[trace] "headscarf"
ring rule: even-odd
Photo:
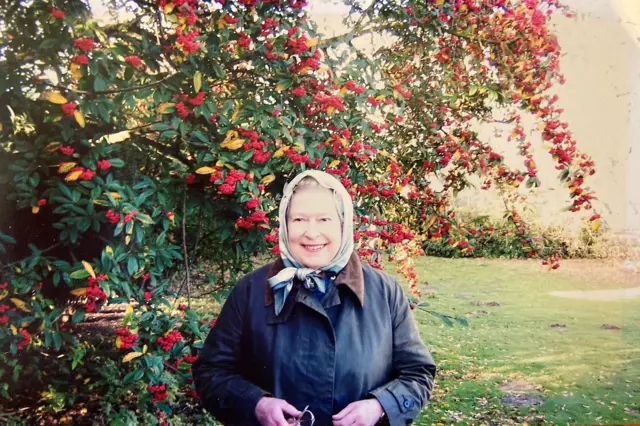
[[[307,289],[317,289],[323,293],[326,291],[325,279],[319,274],[323,272],[336,275],[346,266],[354,249],[353,234],[353,202],[348,192],[338,179],[327,173],[317,170],[308,170],[297,175],[290,183],[285,186],[279,209],[279,245],[281,258],[285,266],[280,272],[268,280],[270,286],[274,294],[275,315],[280,313],[293,286],[294,278],[302,281]],[[332,261],[327,265],[315,270],[304,266],[293,257],[289,245],[287,227],[287,211],[296,186],[306,177],[312,177],[319,183],[320,187],[332,190],[337,210],[342,222],[342,236],[340,249]]]

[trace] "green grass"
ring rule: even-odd
[[[561,298],[550,295],[552,291],[611,289],[640,285],[640,275],[633,276],[608,263],[579,261],[566,261],[558,271],[547,272],[537,262],[460,259],[422,258],[417,261],[416,268],[420,277],[428,282],[425,292],[432,290],[434,297],[422,297],[432,310],[464,317],[476,311],[487,311],[469,318],[469,327],[448,327],[440,320],[422,311],[414,311],[424,340],[431,349],[439,369],[436,387],[431,403],[424,410],[417,423],[421,425],[467,423],[482,424],[527,423],[587,424],[640,423],[640,300],[602,301]],[[542,397],[544,402],[533,407],[508,408],[500,400],[507,394],[499,388],[502,383],[516,381],[530,385],[530,391]],[[500,306],[476,306],[471,302],[498,302]],[[620,331],[601,329],[604,323],[622,327]],[[567,328],[552,328],[551,324],[564,324]]]

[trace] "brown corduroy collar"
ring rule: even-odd
[[[364,305],[364,280],[361,262],[357,254],[354,252],[351,256],[347,264],[337,276],[335,282],[336,286],[343,284],[347,286],[356,296],[363,307]],[[274,276],[284,268],[284,264],[281,258],[279,259],[272,264],[267,273],[266,280]],[[274,303],[274,295],[267,281],[265,283],[265,306],[268,306]]]

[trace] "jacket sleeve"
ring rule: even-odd
[[[255,408],[259,399],[270,394],[251,382],[243,378],[239,370],[244,315],[247,304],[245,293],[240,290],[237,284],[224,304],[213,328],[208,336],[198,359],[193,365],[193,375],[197,393],[204,407],[208,411],[219,421],[226,425],[255,425],[259,424],[255,415]]]
[[[433,388],[436,371],[436,367],[429,351],[420,336],[406,296],[400,286],[394,280],[390,298],[390,306],[393,328],[393,380],[370,392],[380,403],[385,411],[387,422],[392,426],[406,425],[414,421],[422,409],[428,402]]]

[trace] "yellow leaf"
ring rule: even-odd
[[[14,325],[10,325],[10,328],[13,335],[17,335],[18,332],[16,327]]]
[[[261,179],[261,183],[266,185],[274,181],[275,179],[275,175],[273,174],[271,174],[266,176]]]
[[[59,142],[51,142],[45,147],[45,151],[50,153],[54,152],[58,150],[61,143]]]
[[[32,208],[32,212],[33,214],[37,214],[40,210],[40,207],[38,206],[33,206]]]
[[[327,109],[327,114],[330,116],[334,113],[335,109],[335,107],[331,106],[330,105]]]
[[[142,351],[143,354],[147,352],[148,348],[148,346],[146,345],[144,345]]]
[[[127,235],[125,239],[125,244],[127,245],[129,244],[131,240],[131,236],[129,235]]]
[[[81,65],[73,63],[72,63],[70,67],[71,75],[74,80],[80,80],[83,76],[81,69]]]
[[[158,113],[163,114],[164,114],[168,113],[167,109],[174,107],[175,105],[175,103],[163,103],[159,105],[158,109]]]
[[[598,218],[596,219],[594,219],[591,223],[591,228],[593,232],[597,231],[600,227],[600,219]]]
[[[193,79],[194,89],[197,94],[200,90],[202,83],[202,73],[199,71],[198,71],[194,73]]]
[[[83,128],[85,127],[85,120],[83,114],[79,111],[76,110],[74,113],[74,117],[78,124]]]
[[[217,161],[215,166],[218,167],[223,167],[228,166],[221,160],[219,160]]]
[[[64,163],[60,163],[58,171],[58,173],[66,173],[76,166],[76,163],[74,162],[62,162]]]
[[[78,288],[71,291],[71,294],[75,296],[83,296],[86,294],[87,290],[87,288]]]
[[[308,40],[307,41],[306,43],[309,48],[311,48],[317,46],[318,42],[318,38],[312,38]]]
[[[84,384],[88,384],[90,382],[90,378],[86,378],[83,382]]]
[[[83,172],[82,170],[77,170],[79,171],[72,172],[68,174],[65,178],[65,181],[74,181],[78,179],[79,177]]]
[[[132,314],[134,311],[133,306],[129,304],[126,309],[125,312],[125,316],[128,315]]]
[[[229,130],[225,136],[225,140],[237,139],[239,135],[237,131],[233,130]]]
[[[115,344],[116,348],[120,348],[122,345],[122,340],[120,336],[116,337],[116,339]]]
[[[284,154],[285,149],[289,148],[286,146],[284,146],[280,148],[273,154],[273,158],[278,158],[283,156]]]
[[[53,92],[49,91],[44,93],[44,95],[45,99],[52,103],[57,104],[63,104],[68,103],[67,99],[61,94],[58,92]]]
[[[123,363],[129,362],[130,361],[134,359],[143,355],[143,353],[141,352],[131,352],[129,353],[123,357]]]
[[[453,158],[452,156],[454,162],[460,159],[461,155],[460,151],[456,151],[453,156]]]
[[[0,292],[0,300],[2,300],[8,296],[9,292],[7,290],[3,290],[5,291]]]
[[[26,313],[32,312],[26,307],[26,303],[19,299],[15,298],[11,298],[10,300],[12,301],[15,306],[24,312],[28,312]]]
[[[238,118],[240,111],[240,105],[237,101],[235,104],[234,112],[231,118],[231,120],[232,122],[236,120]]]
[[[236,150],[242,147],[245,141],[242,139],[234,139],[230,140],[226,140],[222,142],[220,146],[227,149],[232,150]]]
[[[171,3],[167,3],[164,7],[164,11],[166,14],[170,14],[174,9],[175,7],[174,3],[170,2]]]
[[[340,89],[339,93],[342,95],[346,94],[348,91],[347,87],[345,86],[344,86]]]
[[[117,192],[112,192],[108,193],[110,194],[112,198],[116,199],[120,199],[121,197],[121,195]]]
[[[130,138],[130,136],[131,136],[129,131],[123,131],[115,133],[104,136],[105,141],[106,140],[107,144],[112,144],[121,142]]]
[[[284,90],[284,86],[281,84],[277,84],[275,88],[276,91],[278,92],[282,92]]]
[[[332,161],[329,165],[329,168],[333,168],[338,166],[340,164],[340,160],[336,160]]]
[[[197,169],[195,173],[201,175],[208,175],[212,174],[216,172],[216,169],[211,167],[205,167],[207,166]]]
[[[216,22],[219,30],[224,28],[226,21],[225,21],[223,16],[221,16]]]
[[[84,268],[90,275],[91,277],[95,279],[96,277],[95,271],[94,270],[91,264],[86,261],[82,261]]]
[[[106,246],[105,251],[110,254],[113,254],[113,250],[111,246]]]

